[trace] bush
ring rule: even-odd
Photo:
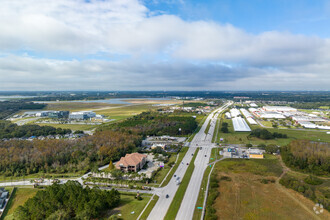
[[[315,176],[310,175],[304,179],[304,182],[311,185],[319,185],[323,183],[323,181],[319,178],[318,178]]]
[[[221,176],[220,181],[231,181],[232,180],[231,177],[227,176]]]

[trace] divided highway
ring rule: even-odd
[[[227,104],[216,110],[209,115],[202,126],[199,132],[195,136],[191,142],[188,150],[180,165],[175,173],[176,176],[182,179],[188,167],[187,163],[191,162],[193,155],[197,147],[202,147],[202,149],[198,151],[195,161],[195,168],[191,178],[183,200],[182,202],[176,219],[192,219],[193,214],[199,191],[202,179],[210,157],[211,153],[211,149],[215,146],[212,142],[212,139],[215,128],[217,118],[220,112],[227,108],[231,104],[227,103]],[[173,177],[170,181],[168,185],[163,188],[159,194],[160,198],[156,204],[148,217],[148,220],[160,220],[164,218],[173,199],[176,193],[179,186],[176,182],[176,178]],[[207,135],[205,131],[210,120],[211,120],[211,125]],[[165,198],[167,194],[169,197]]]

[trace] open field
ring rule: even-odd
[[[282,174],[282,168],[277,158],[270,155],[269,159],[259,160],[228,159],[217,163],[214,171],[217,175],[219,182],[219,188],[218,186],[219,195],[213,203],[213,207],[216,211],[216,215],[221,219],[319,219],[326,219],[330,216],[326,210],[324,214],[317,216],[313,211],[314,202],[307,199],[292,190],[287,190],[275,181]]]
[[[127,219],[137,219],[137,218],[147,204],[152,195],[144,194],[140,196],[144,199],[140,200],[135,199],[136,193],[121,193],[120,197],[121,197],[120,205],[107,213],[106,212],[106,216],[116,215],[122,219],[126,220]]]
[[[250,143],[254,145],[263,144],[275,144],[283,146],[289,144],[292,140],[301,139],[305,139],[309,140],[316,141],[330,142],[330,135],[326,134],[326,131],[308,130],[301,130],[285,129],[267,128],[268,131],[272,132],[276,132],[284,134],[287,134],[288,138],[283,138],[267,140],[264,140],[253,137],[247,137],[251,132],[234,132],[232,122],[230,119],[222,119],[222,122],[227,122],[228,124],[229,133],[223,133],[220,131],[217,138],[217,142],[220,142],[220,138],[224,138],[224,143],[237,144],[246,144]],[[255,126],[249,126],[252,128],[250,129],[263,128],[257,125],[253,125]]]
[[[166,220],[170,220],[175,219],[176,216],[178,212],[185,193],[189,183],[191,177],[195,167],[194,164],[195,159],[197,155],[197,151],[200,150],[197,148],[192,159],[180,184],[169,208],[166,214],[164,219]]]
[[[119,107],[112,108],[99,110],[95,110],[94,112],[98,114],[104,115],[110,117],[110,119],[115,119],[119,120],[127,118],[138,114],[144,111],[147,111],[152,109],[156,109],[157,107],[147,104],[139,104],[137,105],[127,105]]]
[[[14,219],[13,216],[14,212],[18,206],[23,205],[28,199],[33,197],[37,192],[40,189],[28,188],[17,188],[15,193],[12,198],[11,201],[8,205],[8,211],[5,217],[4,218],[5,220],[9,220]]]
[[[74,111],[93,110],[105,108],[120,106],[120,104],[112,104],[96,102],[71,102],[67,101],[69,102],[61,102],[47,103],[45,110],[68,111]]]

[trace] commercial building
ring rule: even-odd
[[[295,112],[298,110],[296,109],[291,107],[285,106],[263,106],[262,110],[263,109],[265,111],[270,111],[285,112]]]
[[[74,120],[86,120],[96,117],[96,113],[95,113],[91,111],[81,111],[79,112],[74,112],[70,113],[69,118],[69,119]]]
[[[264,158],[263,153],[266,151],[256,148],[250,148],[247,150],[249,158],[252,159],[262,159]]]
[[[236,118],[232,118],[233,126],[235,131],[242,132],[246,132],[251,131],[250,127],[248,125],[245,120],[246,119],[244,119],[240,117],[234,117]]]
[[[145,165],[146,161],[147,155],[137,153],[133,153],[131,154],[126,154],[126,156],[121,158],[116,164],[116,168],[122,170],[120,171],[129,172],[136,172],[142,168]]]

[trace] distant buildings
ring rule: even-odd
[[[133,154],[126,154],[126,156],[121,158],[116,164],[116,168],[122,171],[127,172],[136,172],[141,169],[145,165],[147,156],[143,154],[135,153],[131,153]]]
[[[70,113],[69,118],[71,120],[86,120],[96,117],[96,113],[91,111],[81,111],[79,112],[74,112]]]
[[[62,118],[67,119],[69,115],[69,111],[37,111],[33,112],[25,112],[23,116],[26,117],[46,117],[60,119]]]

